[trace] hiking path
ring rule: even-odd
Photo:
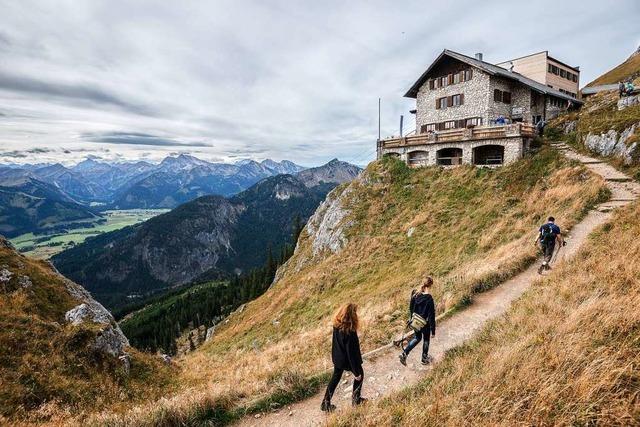
[[[434,361],[428,367],[420,364],[421,343],[409,356],[406,367],[400,364],[398,358],[400,351],[398,347],[388,345],[370,353],[376,354],[365,358],[364,364],[365,380],[363,387],[363,396],[371,400],[379,399],[418,382],[427,371],[444,356],[446,351],[462,344],[469,339],[490,320],[496,318],[506,312],[513,302],[521,296],[539,276],[537,270],[541,262],[541,258],[524,271],[494,288],[488,291],[474,295],[472,305],[439,322],[436,337],[431,340],[430,353]],[[609,200],[592,210],[568,232],[567,239],[568,244],[560,251],[557,262],[573,257],[594,229],[608,220],[614,209],[632,202],[640,196],[640,185],[605,162],[578,153],[563,143],[551,143],[555,148],[563,152],[565,156],[583,163],[585,167],[604,178],[612,194]],[[309,398],[268,413],[249,415],[240,420],[238,426],[316,426],[325,424],[328,415],[320,411],[320,404],[325,390],[323,386],[321,391]],[[338,387],[332,401],[339,411],[351,406],[352,375],[345,375]]]

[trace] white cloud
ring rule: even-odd
[[[289,159],[308,165],[319,164],[334,157],[365,162],[373,157],[377,132],[377,97],[383,97],[383,134],[397,133],[399,115],[404,113],[410,129],[412,101],[401,98],[405,91],[444,47],[470,54],[481,51],[490,62],[544,50],[569,63],[581,66],[583,84],[622,61],[638,44],[637,19],[640,6],[636,1],[605,2],[581,1],[524,3],[459,1],[454,4],[420,1],[396,3],[379,1],[275,2],[219,0],[215,2],[111,1],[77,2],[0,1],[0,152],[27,152],[20,161],[77,160],[91,153],[107,158],[145,158],[156,160],[171,152],[189,147],[202,158],[230,160],[242,157]],[[95,135],[127,135],[144,134],[157,138],[155,146],[108,141],[96,142]],[[28,153],[35,147],[47,147],[47,153]]]

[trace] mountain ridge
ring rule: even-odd
[[[169,212],[153,218],[141,224],[98,236],[54,256],[52,260],[62,273],[84,285],[101,301],[110,306],[123,303],[127,295],[143,293],[200,280],[231,276],[249,270],[262,264],[268,247],[276,251],[289,239],[296,216],[305,222],[331,189],[343,182],[353,179],[360,170],[347,164],[338,164],[334,162],[306,173],[307,183],[293,175],[283,174],[263,179],[237,195],[227,198],[220,196],[203,196],[181,205]],[[345,171],[336,173],[344,165]]]

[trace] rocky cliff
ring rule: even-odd
[[[41,417],[51,416],[55,411],[52,407],[104,404],[120,394],[126,396],[134,391],[129,387],[139,383],[141,372],[153,362],[131,350],[127,339],[110,313],[82,287],[60,275],[50,264],[28,258],[18,253],[4,238],[0,237],[0,385],[0,424],[9,425],[8,419],[28,417],[31,411],[49,405],[36,416]],[[147,382],[155,375],[148,373]]]

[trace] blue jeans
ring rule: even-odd
[[[428,328],[424,328],[421,330],[415,332],[415,335],[408,344],[404,350],[404,354],[408,355],[414,347],[416,347],[421,340],[423,340],[422,359],[424,361],[426,361],[428,356],[430,341],[430,332]]]

